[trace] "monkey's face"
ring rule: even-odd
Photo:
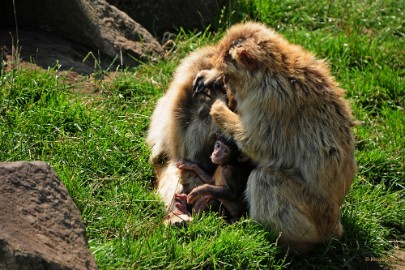
[[[221,165],[229,163],[232,159],[232,157],[234,154],[231,148],[226,145],[220,141],[217,140],[215,143],[213,153],[212,151],[211,159],[214,164]]]

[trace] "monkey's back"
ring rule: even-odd
[[[311,53],[296,45],[290,43],[274,31],[261,24],[248,22],[231,27],[219,43],[220,53],[214,66],[219,76],[226,76],[229,89],[235,94],[238,115],[234,115],[220,105],[214,104],[211,114],[215,120],[228,134],[232,134],[239,147],[258,164],[249,177],[247,193],[252,217],[284,233],[283,237],[287,243],[297,244],[302,250],[314,243],[326,241],[333,233],[341,235],[341,227],[339,219],[339,209],[353,179],[356,168],[354,157],[354,141],[351,132],[353,121],[350,106],[344,98],[344,92],[335,81],[324,61],[316,59]],[[213,80],[211,75],[208,82]]]

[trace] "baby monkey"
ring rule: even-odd
[[[218,165],[212,177],[204,171],[195,163],[182,160],[178,160],[177,167],[182,170],[190,170],[195,172],[204,184],[193,189],[188,195],[184,194],[175,194],[176,206],[183,214],[190,214],[189,209],[191,205],[191,212],[200,214],[205,211],[218,211],[228,220],[232,222],[237,220],[242,216],[246,209],[243,195],[246,187],[248,177],[253,168],[249,159],[245,154],[241,153],[234,141],[222,135],[217,134],[217,139],[214,145],[214,149],[211,155],[211,160],[214,164]]]

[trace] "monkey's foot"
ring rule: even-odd
[[[187,200],[187,194],[175,194],[175,205],[178,210],[177,211],[183,214],[190,215],[191,215],[188,209]]]
[[[164,223],[166,225],[172,225],[180,227],[183,226],[192,221],[193,218],[189,215],[191,214],[187,214],[179,210],[176,210],[172,212],[168,214],[169,215],[165,218]]]

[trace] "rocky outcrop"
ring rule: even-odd
[[[16,6],[16,10],[17,26],[21,29],[40,29],[51,33],[57,36],[72,40],[93,50],[94,54],[98,57],[98,51],[103,56],[107,56],[111,59],[116,59],[116,63],[126,65],[135,65],[140,60],[154,59],[161,56],[163,51],[160,45],[150,33],[126,14],[115,7],[109,4],[104,0],[37,0],[33,1],[27,0],[15,0]],[[15,30],[15,20],[13,4],[13,0],[6,0],[0,9],[0,26],[9,27],[10,31],[14,33],[14,39],[23,38],[18,36]],[[83,54],[82,59],[87,56]]]
[[[43,162],[12,162],[10,163],[0,163],[0,269],[14,270],[37,269],[57,270],[62,269],[97,269],[94,258],[89,250],[85,234],[85,228],[78,209],[73,202],[66,189],[49,165]]]
[[[177,32],[181,28],[188,30],[203,30],[210,25],[215,24],[220,17],[223,6],[228,4],[229,0],[195,0],[191,1],[177,0],[157,0],[153,1],[147,0],[106,0],[111,4],[128,14],[133,19],[141,24],[152,33],[160,36],[165,32]]]
[[[27,65],[32,68],[42,67],[44,69],[51,67],[56,67],[61,70],[72,70],[76,73],[81,74],[90,74],[97,71],[97,68],[107,69],[112,61],[109,57],[102,57],[95,59],[89,55],[85,62],[84,60],[91,49],[72,40],[67,40],[64,38],[42,30],[36,29],[19,29],[19,43],[20,51],[18,58],[19,67],[27,68]],[[8,29],[0,28],[0,54],[2,54],[2,60],[9,65],[15,67],[17,63],[13,57],[12,40]],[[97,67],[95,65],[97,60]]]

